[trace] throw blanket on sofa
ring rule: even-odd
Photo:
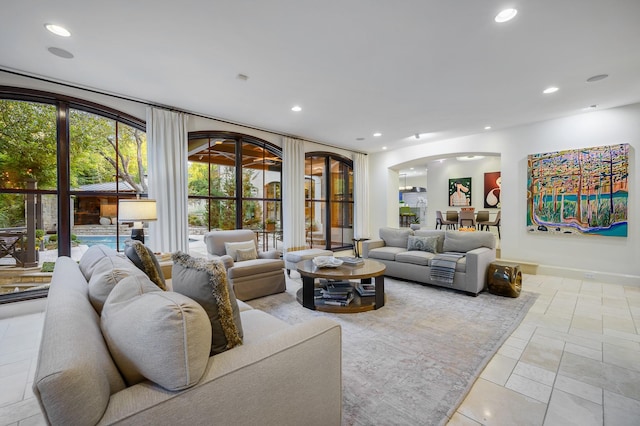
[[[441,254],[436,254],[434,258],[431,260],[430,269],[430,280],[448,285],[452,285],[453,283],[456,265],[457,261],[466,255],[463,253],[446,252]]]

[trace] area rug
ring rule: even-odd
[[[343,425],[432,425],[445,424],[460,404],[482,370],[504,341],[520,323],[537,296],[524,290],[518,298],[506,298],[484,292],[474,297],[452,290],[385,278],[385,307],[374,311],[352,314],[335,314],[313,311],[302,307],[296,300],[295,293],[301,286],[300,279],[287,278],[287,292],[249,301],[251,306],[269,313],[291,324],[302,322],[316,316],[329,317],[342,325],[343,369]]]

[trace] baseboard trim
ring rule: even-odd
[[[34,299],[14,302],[0,305],[0,319],[10,318],[12,317],[44,312],[46,308],[47,298],[41,298],[39,299]]]
[[[538,274],[538,267],[539,265],[535,263],[513,260],[498,258],[499,261],[502,262],[514,265],[519,265],[521,272],[525,274],[534,275]]]
[[[538,270],[538,274],[543,275],[560,276],[558,277],[570,278],[587,281],[617,284],[627,286],[640,287],[640,276],[612,273],[608,272],[579,269],[570,268],[548,265],[539,265]]]

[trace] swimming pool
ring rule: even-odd
[[[115,250],[116,248],[116,235],[77,235],[80,244],[90,246],[101,244],[105,245]],[[131,235],[119,235],[119,246],[124,249],[124,241],[131,239]],[[150,238],[147,236],[145,236],[145,243],[148,243]]]

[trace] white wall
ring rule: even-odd
[[[629,106],[580,114],[574,116],[438,142],[434,142],[393,151],[373,154],[369,157],[373,188],[398,188],[398,183],[391,169],[407,161],[422,157],[437,158],[458,153],[491,153],[501,156],[500,169],[502,176],[502,207],[501,246],[503,258],[540,264],[538,271],[583,279],[591,279],[640,285],[640,229],[638,225],[640,206],[637,165],[640,153],[640,103]],[[576,148],[600,146],[627,142],[631,145],[629,171],[630,176],[628,204],[628,237],[572,236],[557,236],[526,233],[527,156],[531,154]],[[371,235],[376,236],[379,226],[397,226],[397,197],[389,197],[389,191],[378,190],[371,193]],[[436,176],[430,168],[428,177],[429,221],[433,221],[432,212],[447,202],[437,192],[446,189],[445,180],[457,174],[458,170],[445,170],[446,176]],[[478,185],[474,176],[474,204],[478,209],[481,200],[475,200],[483,184]]]
[[[449,179],[471,177],[472,181],[471,190],[472,194],[471,205],[476,211],[481,210],[489,210],[492,221],[499,209],[493,208],[484,209],[484,173],[500,171],[501,163],[500,157],[496,156],[490,156],[480,160],[474,161],[461,162],[454,159],[447,159],[441,163],[431,163],[428,170],[429,182],[427,189],[428,210],[426,227],[433,229],[435,226],[435,213],[438,209],[444,213],[448,210],[459,210],[459,207],[449,207],[449,194],[448,189]]]

